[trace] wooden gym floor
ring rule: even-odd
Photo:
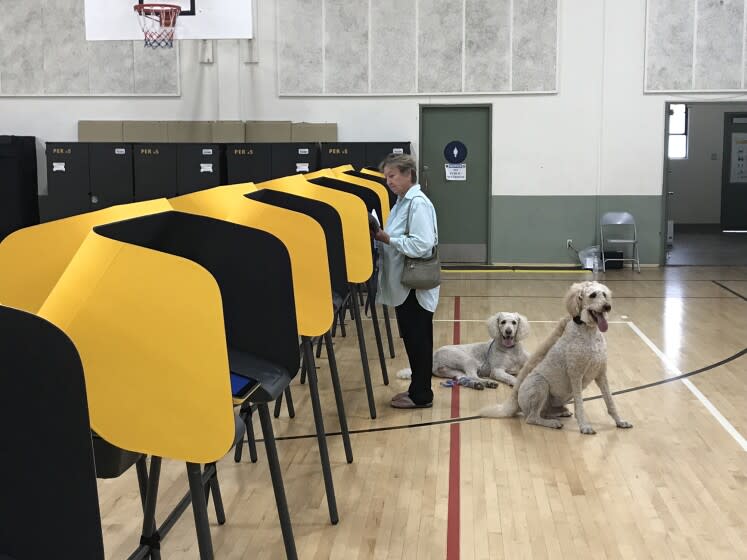
[[[632,430],[617,430],[599,398],[587,402],[587,413],[598,434],[581,436],[574,418],[566,419],[563,431],[525,425],[521,419],[488,420],[474,417],[480,408],[508,395],[509,387],[480,391],[444,388],[434,379],[435,401],[432,409],[405,411],[389,408],[390,397],[407,386],[394,375],[407,362],[394,325],[396,358],[387,360],[391,384],[383,386],[370,320],[366,322],[368,350],[379,418],[369,419],[354,327],[348,322],[348,337],[335,339],[355,460],[347,465],[339,436],[328,437],[340,519],[335,527],[329,521],[307,387],[293,381],[296,419],[289,419],[285,408],[274,426],[299,556],[304,559],[394,558],[399,559],[602,558],[743,558],[747,545],[747,354],[747,267],[681,267],[675,268],[611,271],[599,278],[612,289],[614,298],[608,334],[610,381],[621,416],[635,425]],[[525,344],[531,352],[563,314],[562,297],[571,282],[593,278],[589,272],[479,272],[446,272],[434,329],[435,345],[488,340],[484,319],[500,310],[519,311],[531,320],[532,332]],[[218,470],[228,522],[219,527],[209,506],[216,559],[285,558],[264,448],[259,444],[259,463],[234,463],[231,453],[219,463]],[[107,558],[126,558],[138,543],[142,512],[133,469],[118,480],[98,481]],[[192,514],[188,509],[162,544],[163,558],[198,558]],[[159,496],[159,523],[187,490],[185,465],[164,460]],[[327,433],[339,431],[325,355],[318,362]],[[593,385],[585,396],[599,394]]]

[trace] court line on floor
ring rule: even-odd
[[[713,280],[712,282],[723,289],[731,293],[745,301],[747,301],[747,297],[717,281]]]
[[[688,389],[704,406],[716,420],[725,430],[741,447],[743,451],[747,452],[747,441],[721,413],[705,395],[688,379],[682,373],[670,360],[632,321],[627,324],[641,339],[659,358],[667,370],[681,380]]]

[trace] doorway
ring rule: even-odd
[[[740,197],[747,187],[747,172],[744,185],[731,183],[732,134],[744,134],[747,140],[747,122],[733,122],[733,118],[747,117],[747,103],[667,102],[665,106],[664,197],[663,231],[667,231],[662,260],[669,266],[687,265],[720,266],[747,265],[747,234],[727,233],[734,215],[747,216],[747,196],[743,201]]]
[[[439,232],[439,251],[441,260],[445,262],[486,264],[489,260],[491,176],[491,105],[420,105],[420,134],[419,175],[421,185],[437,210]]]

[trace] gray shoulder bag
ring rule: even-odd
[[[422,258],[416,258],[405,256],[404,266],[401,277],[401,283],[408,288],[419,290],[425,290],[434,288],[440,285],[441,281],[441,267],[438,252],[438,245],[437,232],[434,232],[436,236],[436,243],[433,248],[430,256]],[[409,236],[410,217],[412,210],[413,199],[408,210],[407,224],[406,225],[405,236]],[[435,231],[435,217],[434,219],[434,229]]]

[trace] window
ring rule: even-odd
[[[687,158],[688,111],[687,104],[669,104],[669,124],[668,147],[668,159],[683,159]]]

